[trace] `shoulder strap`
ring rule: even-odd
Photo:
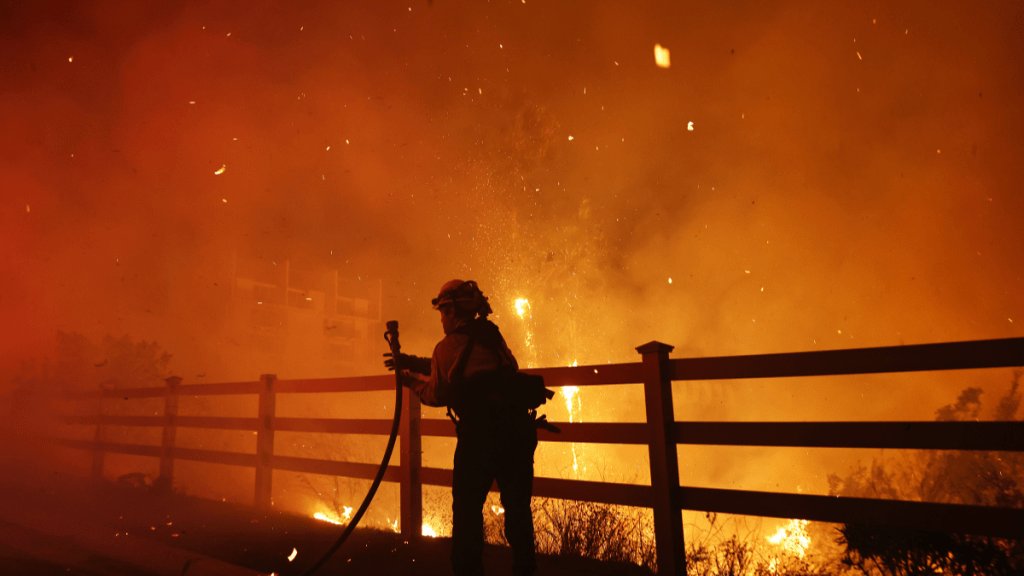
[[[457,385],[463,381],[464,377],[464,372],[470,356],[474,348],[476,339],[471,335],[469,335],[469,341],[466,346],[461,352],[458,358],[451,374],[451,378],[452,384]]]
[[[499,331],[496,325],[486,320],[478,319],[465,324],[456,329],[456,332],[470,337],[470,345],[466,347],[471,353],[473,344],[479,340],[480,345],[495,353],[507,368],[511,368],[513,364],[512,360],[505,352],[503,344],[504,340]],[[468,354],[466,354],[466,361],[468,361]],[[465,361],[463,363],[463,370],[465,365]],[[462,356],[459,361],[463,361]]]

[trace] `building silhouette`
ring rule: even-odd
[[[377,341],[383,333],[381,318],[381,280],[341,277],[335,269],[295,267],[288,261],[236,258],[233,267],[228,324],[230,336],[253,373],[273,373],[282,378],[325,377],[364,374],[379,370],[379,355],[384,349]]]

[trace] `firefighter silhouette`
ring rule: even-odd
[[[535,392],[528,399],[522,394],[530,387],[522,382],[528,376],[518,374],[518,364],[496,325],[487,318],[493,310],[474,281],[453,280],[444,284],[432,304],[440,313],[445,338],[437,344],[430,359],[407,355],[384,361],[389,369],[399,368],[402,383],[416,393],[424,404],[431,406],[447,406],[449,417],[456,422],[457,438],[453,469],[453,519],[451,559],[454,572],[458,575],[483,575],[483,506],[493,481],[497,481],[505,518],[505,536],[512,548],[514,575],[527,575],[536,572],[533,519],[530,506],[532,493],[534,454],[537,444],[537,425],[535,408],[545,400]]]

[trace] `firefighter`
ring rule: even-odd
[[[453,520],[451,562],[457,576],[483,574],[483,506],[493,481],[497,481],[504,510],[505,535],[513,551],[513,574],[532,575],[536,570],[533,522],[531,508],[534,454],[537,444],[535,413],[502,395],[518,370],[518,364],[496,325],[486,318],[493,310],[474,281],[453,280],[444,284],[432,304],[439,311],[445,338],[437,344],[430,359],[401,354],[397,360],[402,383],[416,393],[424,404],[431,406],[447,406],[449,416],[456,422],[457,440],[453,469]],[[384,364],[390,369],[395,369],[396,359],[387,359]]]

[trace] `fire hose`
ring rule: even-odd
[[[402,404],[402,389],[399,371],[396,366],[395,374],[396,378],[396,394],[394,418],[389,440],[382,461],[371,486],[361,505],[341,535],[317,562],[303,572],[299,576],[310,576],[323,566],[343,544],[354,530],[360,520],[370,504],[381,482],[389,464],[399,430]],[[398,321],[389,321],[385,324],[387,329],[384,336],[390,347],[392,356],[396,361],[399,357],[400,349],[398,326]]]

